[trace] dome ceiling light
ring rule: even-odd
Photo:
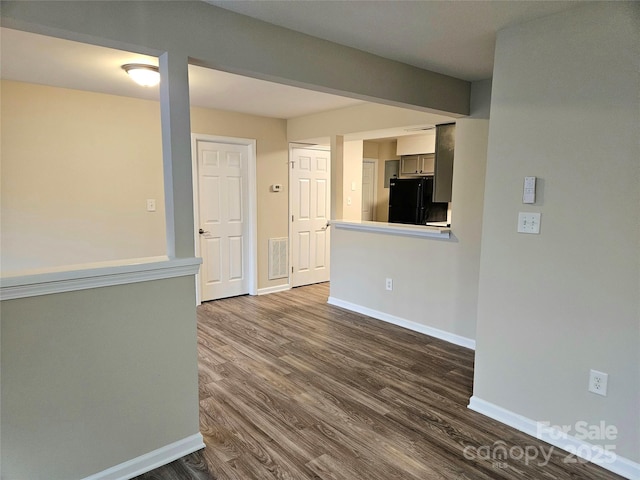
[[[152,87],[157,85],[160,81],[160,76],[158,67],[152,65],[142,64],[126,64],[121,66],[133,80],[140,85],[146,87]]]

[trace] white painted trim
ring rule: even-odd
[[[418,225],[413,225],[389,223],[364,221],[356,222],[358,221],[331,220],[330,224],[338,229],[361,231],[394,235],[401,236],[432,238],[449,239],[451,234],[451,228],[446,228]]]
[[[456,345],[475,350],[476,343],[475,340],[464,337],[448,332],[382,312],[333,297],[329,297],[328,304],[336,306],[380,320],[423,334],[431,336],[448,342]]]
[[[522,432],[591,462],[605,469],[631,480],[640,480],[640,464],[617,455],[613,459],[600,446],[589,443],[583,440],[567,434],[561,430],[542,425],[538,422],[481,399],[476,396],[472,396],[469,403],[468,408]]]
[[[82,480],[127,480],[160,467],[201,449],[205,447],[202,435],[198,433],[155,450],[85,478]]]
[[[289,284],[283,284],[285,285],[280,285],[269,287],[262,288],[258,290],[257,295],[263,295],[275,293],[290,290],[291,288]]]
[[[0,300],[7,300],[74,291],[101,287],[121,285],[197,274],[202,259],[195,257],[194,258],[172,259],[142,263],[135,263],[98,267],[93,264],[88,268],[2,278],[0,282]]]
[[[256,295],[258,290],[257,253],[257,172],[257,143],[255,139],[221,136],[205,134],[192,133],[192,175],[194,219],[194,240],[196,256],[200,256],[199,237],[198,231],[199,213],[198,171],[197,150],[197,144],[198,140],[237,145],[247,146],[249,151],[247,166],[248,196],[248,228],[247,233],[249,244],[248,273],[249,295]],[[200,286],[200,279],[198,274],[196,278],[196,304],[201,305]]]
[[[194,251],[196,256],[202,258],[200,250],[199,232],[199,191],[198,170],[197,147],[197,135],[192,133],[191,135],[192,177],[193,210],[194,214],[193,223],[194,221]],[[198,273],[194,278],[195,284],[196,302],[196,306],[201,305],[201,284],[200,274]]]

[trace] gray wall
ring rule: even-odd
[[[565,12],[508,29],[499,34],[495,58],[482,242],[474,396],[526,417],[559,425],[574,425],[580,419],[596,425],[602,420],[619,428],[616,453],[636,462],[640,461],[640,309],[640,157],[639,60],[640,4],[612,2],[583,5]],[[515,233],[518,211],[542,212],[540,236]],[[589,368],[609,373],[609,390],[607,398],[587,392]],[[540,178],[537,204],[532,206],[521,204],[523,176],[534,175]]]
[[[193,277],[178,278],[7,301],[1,303],[2,331],[2,479],[69,480],[85,477],[197,433],[199,429],[198,412],[194,286]]]

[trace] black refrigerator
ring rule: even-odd
[[[433,175],[413,178],[393,179],[390,180],[389,215],[388,223],[398,223],[424,225],[429,222],[447,222],[447,217],[448,203],[444,202],[433,202]]]

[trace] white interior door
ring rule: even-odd
[[[330,235],[327,226],[330,213],[330,151],[310,148],[292,147],[290,153],[290,201],[291,223],[290,234],[291,256],[291,278],[290,283],[292,287],[328,281],[330,273],[329,257],[330,247]]]
[[[364,159],[363,162],[362,185],[362,215],[361,219],[365,221],[375,221],[376,194],[376,173],[377,161],[369,159]]]
[[[196,143],[197,153],[199,240],[199,248],[203,263],[200,272],[200,300],[205,301],[249,293],[249,226],[247,208],[249,204],[247,171],[249,152],[249,146],[221,143],[198,139]]]

